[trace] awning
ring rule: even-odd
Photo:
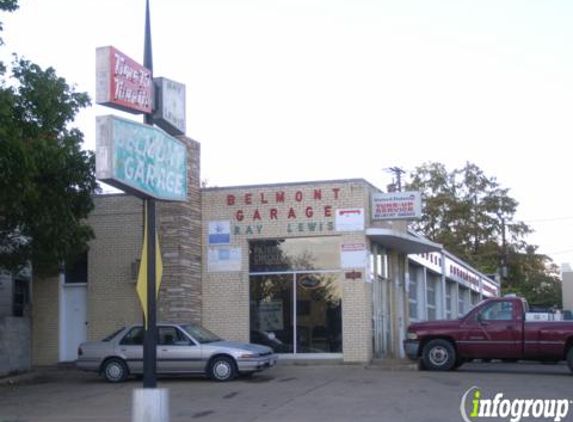
[[[444,249],[442,245],[421,237],[413,236],[409,234],[390,229],[376,228],[368,228],[366,231],[366,235],[371,241],[388,249],[393,249],[406,254],[417,254],[429,252],[438,252]]]

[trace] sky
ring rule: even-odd
[[[202,178],[210,186],[220,186],[362,178],[384,190],[392,176],[384,169],[397,166],[409,172],[426,162],[442,162],[450,172],[470,161],[494,178],[519,202],[516,219],[530,225],[536,232],[526,239],[558,264],[573,263],[573,197],[571,189],[573,121],[573,1],[561,0],[150,0],[154,74],[185,83],[187,99],[187,135],[201,143]],[[0,14],[5,44],[0,51],[5,61],[11,51],[44,67],[51,66],[69,82],[95,99],[95,49],[109,44],[141,63],[143,58],[145,0],[20,0],[20,9],[12,14]],[[85,149],[95,149],[95,115],[122,114],[97,104],[81,112],[75,123],[85,134]],[[139,116],[123,115],[141,121]]]

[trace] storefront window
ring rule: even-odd
[[[335,237],[317,237],[313,238],[300,238],[254,241],[250,243],[249,259],[250,273],[265,272],[272,272],[306,270],[315,270],[338,269],[340,265],[339,239]]]
[[[342,308],[341,277],[339,259],[339,242],[337,238],[322,238],[254,241],[250,243],[250,342],[271,346],[278,353],[342,353]]]
[[[436,320],[436,302],[437,304],[436,295],[436,283],[432,277],[428,276],[427,281],[427,320]]]
[[[409,308],[410,320],[418,320],[418,281],[413,276],[410,280],[408,295]]]
[[[466,298],[468,291],[464,288],[460,287],[458,295],[459,295],[458,300],[458,314],[459,316],[463,316],[466,312]]]
[[[452,293],[453,288],[452,284],[448,282],[446,282],[446,286],[445,311],[445,315],[446,319],[452,319],[452,299],[453,291]]]

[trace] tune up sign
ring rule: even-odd
[[[154,92],[154,85],[151,71],[113,47],[99,47],[96,51],[96,103],[128,112],[137,114],[144,113],[149,113],[153,112]]]

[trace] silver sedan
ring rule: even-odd
[[[203,374],[217,381],[228,381],[240,375],[249,375],[275,365],[278,358],[269,347],[255,344],[226,341],[200,326],[165,323],[157,325],[157,374]],[[120,329],[102,340],[82,343],[78,348],[77,368],[84,371],[98,372],[111,382],[120,382],[126,380],[129,376],[143,374],[143,345],[144,329],[140,324]]]

